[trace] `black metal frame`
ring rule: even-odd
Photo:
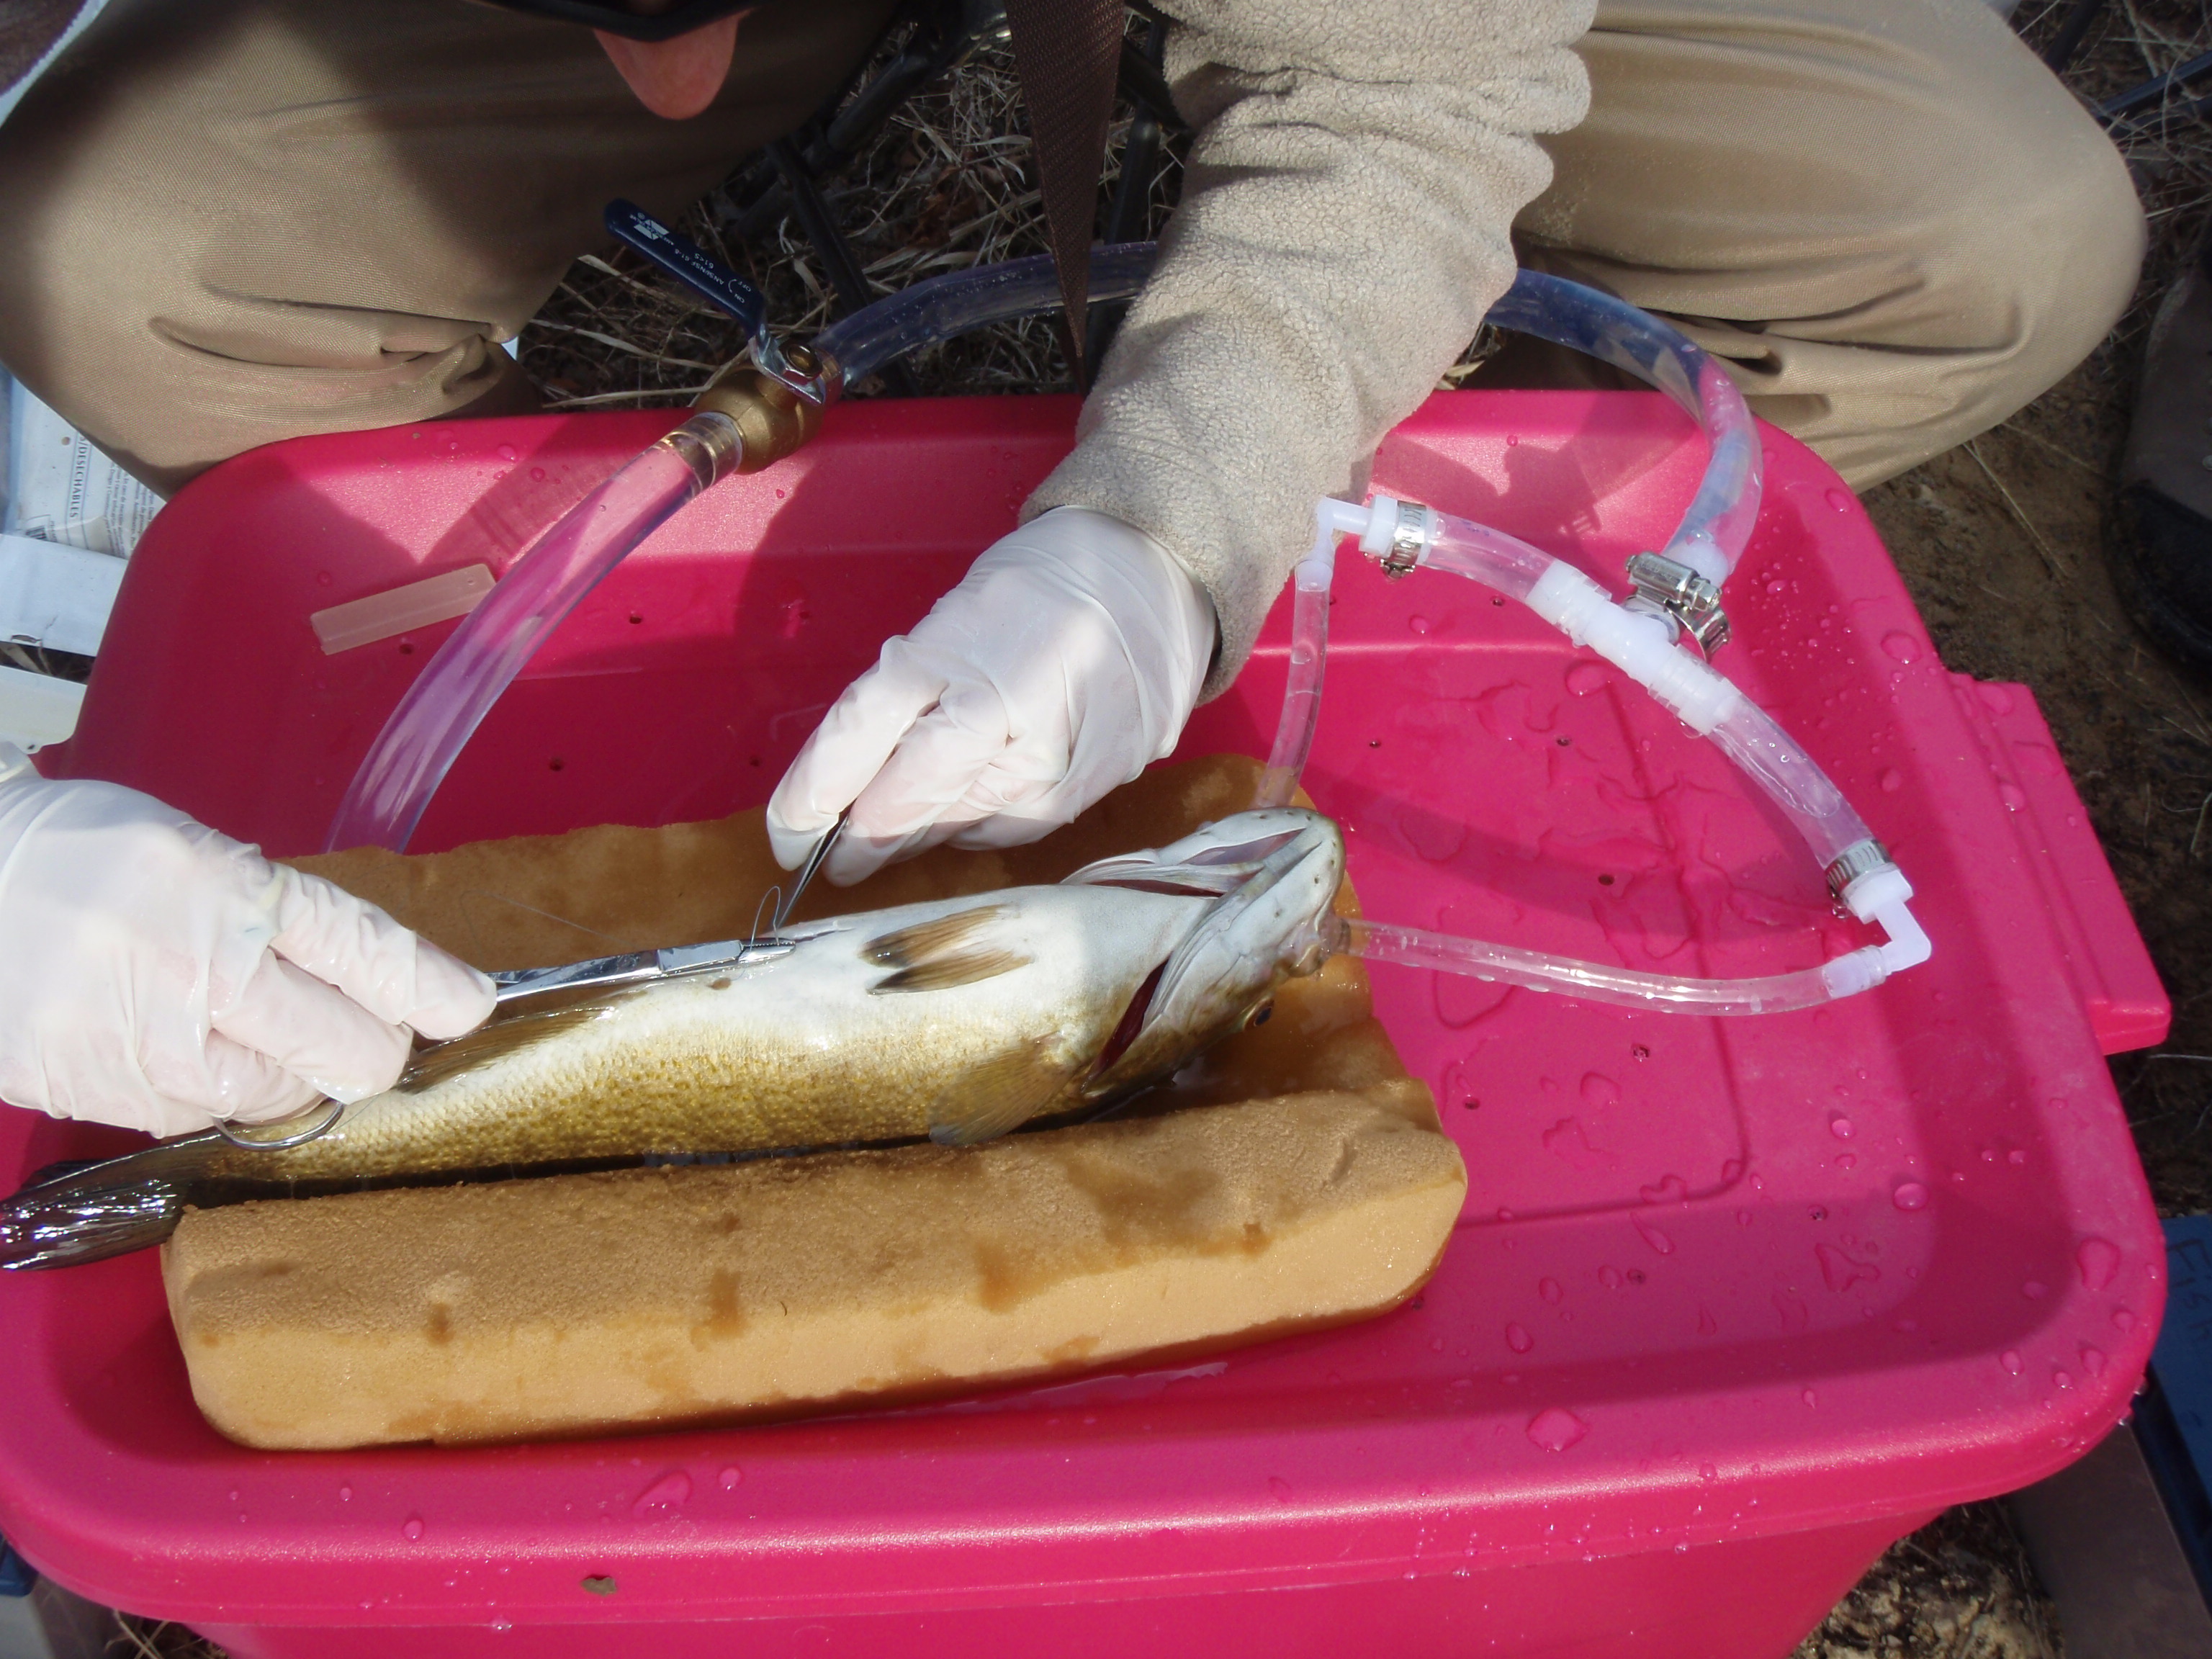
[[[832,317],[846,316],[875,297],[821,185],[851,163],[908,100],[930,88],[987,43],[1007,39],[1003,0],[907,0],[890,27],[909,29],[902,46],[872,73],[857,73],[808,121],[752,158],[720,189],[722,230],[733,241],[751,241],[789,215],[820,258],[830,285]],[[1125,40],[1119,70],[1119,94],[1136,110],[1123,155],[1122,170],[1105,228],[1108,242],[1135,240],[1142,232],[1150,181],[1166,131],[1181,128],[1160,64],[1166,23],[1146,6],[1136,6],[1147,21],[1143,47]],[[1126,301],[1093,306],[1089,320],[1095,365],[1126,310]],[[894,395],[914,396],[918,390],[907,367],[895,362],[882,372]]]

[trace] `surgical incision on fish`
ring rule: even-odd
[[[210,1131],[29,1186],[0,1206],[0,1266],[59,1265],[158,1243],[188,1202],[225,1201],[311,1183],[343,1183],[668,1156],[757,1152],[931,1137],[951,1145],[988,1139],[1030,1120],[1107,1103],[1160,1079],[1250,1017],[1286,978],[1314,971],[1327,953],[1344,854],[1340,831],[1317,813],[1285,808],[1237,814],[1160,850],[1102,860],[1055,886],[1021,888],[856,915],[799,927],[747,958],[550,1008],[520,1009],[460,1039],[422,1049],[395,1089],[345,1109],[325,1133],[279,1151],[242,1147]]]

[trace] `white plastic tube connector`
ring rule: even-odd
[[[1700,736],[1708,736],[1745,701],[1735,684],[1676,646],[1665,623],[1655,616],[1627,611],[1586,574],[1563,562],[1554,561],[1529,593],[1527,603],[1536,614],[1565,633],[1575,645],[1588,647],[1628,674]]]

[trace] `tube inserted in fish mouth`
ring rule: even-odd
[[[1021,888],[849,915],[790,930],[778,950],[556,1007],[507,1013],[466,1036],[422,1049],[394,1089],[344,1109],[329,1131],[300,1146],[254,1150],[209,1131],[40,1179],[0,1205],[0,1266],[24,1268],[91,1261],[161,1242],[186,1206],[385,1181],[510,1173],[652,1158],[757,1153],[931,1138],[947,1146],[984,1141],[1030,1121],[1105,1105],[1164,1079],[1249,1018],[1285,979],[1315,971],[1328,953],[1345,851],[1337,826],[1310,810],[1279,808],[1235,814],[1161,849],[1102,860],[1051,886]]]

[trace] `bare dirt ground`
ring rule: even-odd
[[[2113,1066],[2159,1205],[2169,1214],[2212,1208],[2212,685],[2166,661],[2121,611],[2105,565],[2116,467],[2151,313],[2196,242],[2212,203],[2212,125],[2179,94],[2150,120],[2118,134],[2151,217],[2154,246],[2136,302],[2113,334],[2069,378],[1993,432],[1869,493],[1866,501],[1949,666],[1984,678],[2023,681],[2034,690],[2176,1006],[2172,1036],[2155,1052],[2121,1057]],[[1043,250],[1026,132],[1006,57],[988,52],[901,113],[829,192],[872,288],[883,293],[945,269]],[[1896,1545],[1798,1650],[1796,1659],[2060,1659],[2063,1639],[2001,1502],[1963,1505]],[[743,346],[728,322],[613,251],[580,262],[522,338],[522,361],[552,407],[636,406],[688,396]],[[2086,102],[2103,99],[2204,52],[2212,27],[2191,0],[2109,0],[2065,78]],[[768,289],[776,319],[802,338],[828,318],[830,283],[817,258],[789,221],[745,243],[730,236],[740,204],[726,189],[699,205],[684,228]],[[1033,320],[949,344],[914,365],[923,392],[1064,389],[1048,326]],[[219,1659],[186,1631],[132,1620],[111,1651]],[[2047,43],[2071,0],[2023,0],[2015,21],[2032,45]],[[1171,144],[1151,184],[1154,227],[1173,202],[1179,167]]]

